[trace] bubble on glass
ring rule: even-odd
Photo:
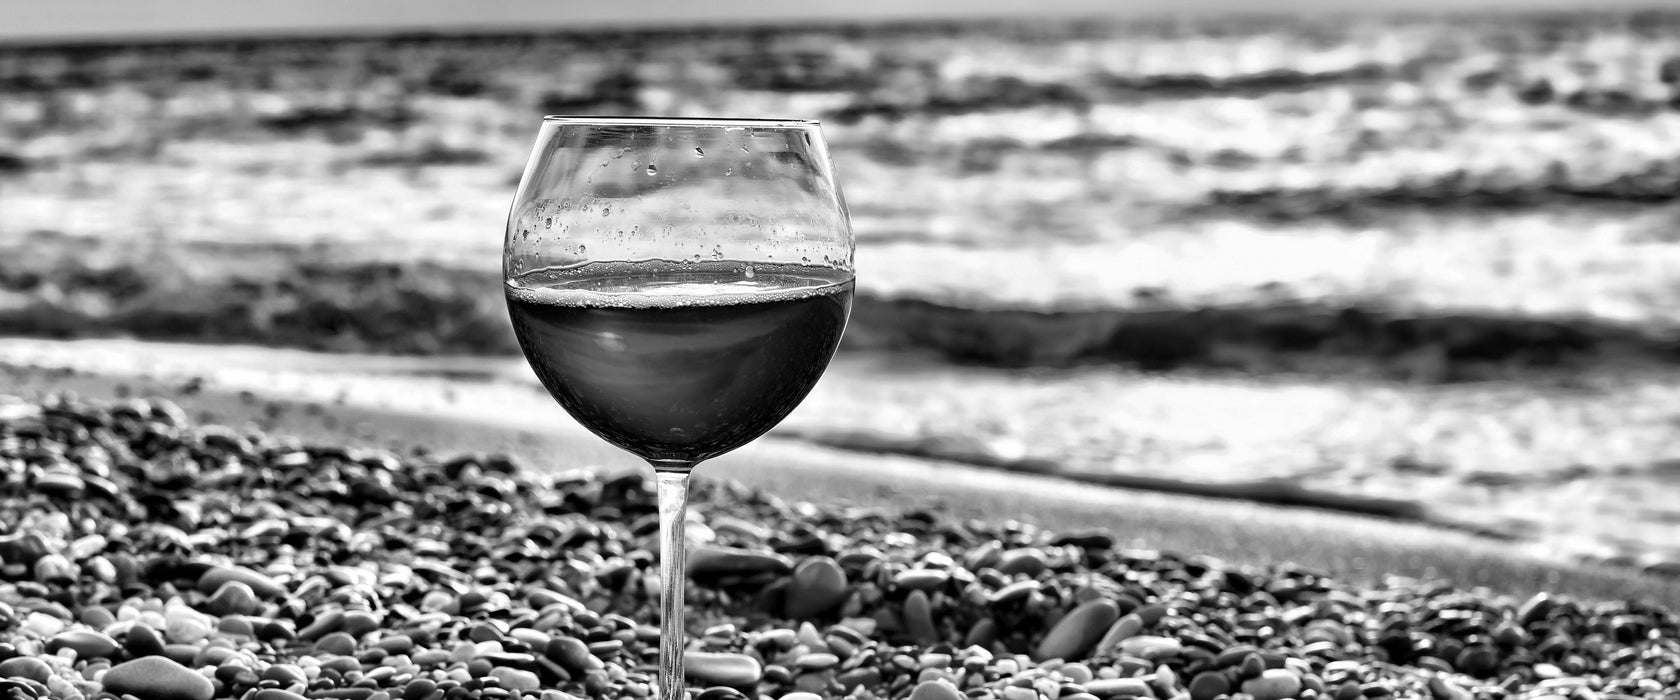
[[[753,279],[755,276],[755,270],[753,264],[747,263],[744,267],[743,276],[748,279]]]
[[[701,147],[695,147],[694,151],[697,158],[698,157],[703,158],[705,154]]]
[[[586,254],[586,246],[580,243],[576,249],[577,255],[581,256]]]
[[[808,256],[802,256],[801,259],[801,263],[809,265],[810,261],[810,260]]]
[[[548,229],[552,229],[554,222],[553,217],[546,217],[544,220],[544,228]]]
[[[601,217],[607,217],[611,215],[612,208],[612,204],[606,204],[602,206],[601,213]]]
[[[645,170],[646,174],[650,176],[657,175],[658,171],[657,166],[653,164],[649,164]]]
[[[722,254],[721,247],[715,244],[711,252],[711,257],[715,260],[722,260]]]
[[[512,271],[517,274],[523,271],[524,263],[522,258],[516,257],[512,263]]]
[[[723,174],[727,177],[727,176],[731,176],[733,173],[733,168],[726,168],[726,169]]]

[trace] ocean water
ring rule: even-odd
[[[0,324],[8,335],[72,335],[99,327],[142,336],[329,346],[375,314],[355,305],[365,283],[336,267],[363,263],[495,274],[507,206],[542,113],[784,116],[822,119],[857,230],[860,299],[842,364],[783,433],[854,449],[914,452],[989,466],[1059,472],[1113,483],[1416,517],[1539,543],[1544,551],[1644,565],[1680,560],[1676,434],[1680,397],[1671,378],[1680,242],[1680,13],[955,23],[205,40],[127,44],[0,46]],[[284,278],[301,259],[350,297],[316,310],[287,290],[319,283]],[[358,342],[373,351],[502,352],[497,333],[458,333],[486,344]],[[438,291],[483,325],[500,323],[484,289],[465,283]],[[236,332],[210,321],[229,288],[254,298]],[[250,335],[299,308],[327,319],[293,334]],[[414,333],[438,333],[439,319],[421,315]],[[62,311],[113,324],[64,324]]]

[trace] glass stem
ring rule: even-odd
[[[660,700],[682,700],[686,697],[684,671],[685,628],[684,621],[684,593],[686,578],[685,563],[686,557],[685,518],[687,505],[689,476],[692,465],[685,465],[681,470],[656,466],[657,491],[660,529],[660,565],[662,592],[660,604]]]

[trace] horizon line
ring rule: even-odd
[[[451,24],[435,23],[409,25],[313,27],[304,25],[273,27],[190,28],[178,31],[156,30],[10,34],[0,29],[0,47],[113,44],[161,44],[248,40],[273,41],[317,39],[373,39],[412,36],[472,36],[562,34],[596,31],[658,32],[692,30],[866,26],[905,26],[921,24],[983,24],[1007,21],[1037,24],[1100,21],[1121,23],[1178,19],[1193,20],[1291,17],[1301,10],[1273,8],[1227,9],[1199,8],[1177,9],[1155,8],[1105,13],[1072,13],[1055,17],[1012,13],[982,13],[960,17],[936,14],[875,17],[803,16],[701,20],[636,19],[630,18],[585,20],[569,23],[472,22]],[[1619,16],[1645,14],[1680,16],[1680,6],[1634,1],[1627,4],[1587,7],[1572,4],[1532,7],[1493,5],[1470,8],[1334,8],[1317,11],[1313,18],[1421,18],[1529,15],[1538,16]]]

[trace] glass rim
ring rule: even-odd
[[[814,119],[780,118],[691,117],[613,116],[575,115],[544,115],[542,119],[544,123],[647,126],[737,126],[763,128],[768,127],[800,128],[811,127],[820,127],[820,122]]]

